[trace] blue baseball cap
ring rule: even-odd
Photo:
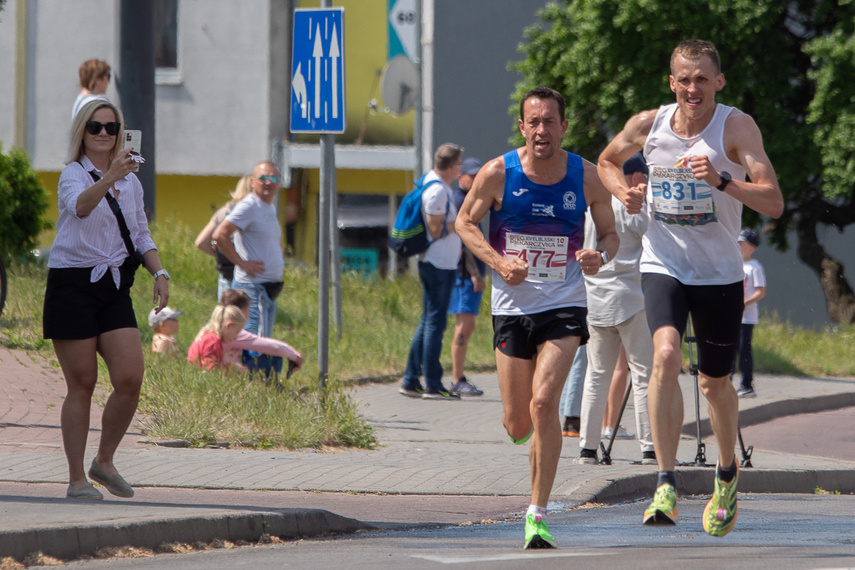
[[[629,175],[640,172],[646,175],[648,174],[648,168],[641,152],[638,152],[624,162],[622,167],[624,175]]]

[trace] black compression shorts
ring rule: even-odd
[[[696,286],[684,285],[670,275],[647,273],[641,275],[648,325],[652,334],[661,327],[668,326],[676,328],[682,338],[686,331],[687,319],[691,315],[694,335],[697,340],[699,371],[709,377],[716,378],[729,375],[737,349],[744,304],[742,282],[723,285],[708,285]]]

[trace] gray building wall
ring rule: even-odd
[[[521,77],[507,69],[508,62],[521,60],[524,56],[516,50],[522,41],[524,29],[537,22],[536,12],[547,4],[547,0],[435,0],[434,63],[434,116],[433,141],[435,146],[445,142],[454,142],[465,147],[465,156],[474,156],[484,161],[502,154],[511,149],[508,140],[516,128],[516,119],[507,113],[512,102],[510,96]]]
[[[289,99],[291,1],[255,0],[180,0],[178,7],[178,67],[176,73],[156,75],[156,161],[158,174],[209,175],[241,175],[258,161],[271,155],[271,137],[281,137],[287,130]],[[71,119],[71,107],[79,91],[77,70],[82,62],[93,57],[110,62],[114,74],[106,95],[121,106],[116,86],[122,79],[119,57],[119,31],[120,3],[113,0],[28,0],[26,148],[37,171],[60,171],[63,166]],[[0,139],[5,149],[12,145],[14,126],[14,74],[17,1],[8,1],[0,15],[0,76],[7,79],[0,82]]]

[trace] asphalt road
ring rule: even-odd
[[[151,558],[76,562],[68,565],[73,568],[195,569],[200,568],[304,568],[321,569],[364,568],[421,570],[448,567],[483,569],[509,568],[591,568],[652,569],[689,567],[767,570],[855,567],[855,495],[742,495],[736,528],[724,538],[708,537],[702,529],[701,516],[707,497],[689,497],[680,499],[680,521],[676,527],[648,527],[640,524],[644,501],[550,513],[550,528],[559,546],[557,550],[522,551],[522,520],[473,525],[460,525],[404,531],[368,532],[334,538],[293,541],[280,544],[204,551],[178,555],[162,554]]]

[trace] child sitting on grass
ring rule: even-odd
[[[289,344],[275,339],[264,337],[242,330],[235,340],[227,343],[225,347],[227,361],[242,365],[248,369],[250,373],[259,372],[268,380],[274,380],[282,371],[283,359],[288,360],[289,364],[286,376],[302,367],[304,360],[301,354]],[[244,316],[248,318],[251,299],[247,293],[240,289],[228,289],[223,294],[220,300],[220,305],[236,307]]]
[[[187,361],[207,370],[214,368],[230,368],[230,361],[224,358],[226,353],[224,345],[235,340],[243,329],[246,322],[246,318],[241,310],[233,305],[217,305],[214,309],[210,320],[199,332],[188,350]]]
[[[182,311],[176,311],[168,306],[157,313],[153,308],[149,314],[148,319],[149,326],[153,329],[154,333],[151,348],[152,352],[176,355],[181,355],[182,352],[177,343],[175,336],[179,330],[179,324],[177,317],[182,314]]]

